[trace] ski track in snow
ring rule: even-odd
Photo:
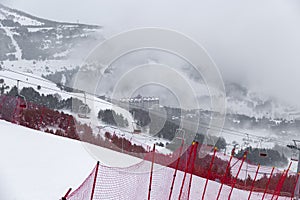
[[[22,51],[17,42],[14,38],[13,35],[12,31],[7,27],[3,26],[0,22],[0,28],[2,28],[5,32],[8,37],[10,37],[11,40],[13,45],[15,48],[16,52],[14,54],[17,60],[21,60],[22,58]]]

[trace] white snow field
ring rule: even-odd
[[[0,121],[0,153],[1,157],[0,166],[0,200],[53,200],[61,198],[69,187],[76,188],[81,184],[95,166],[96,160],[85,150],[85,146],[79,141],[68,139],[37,131],[3,121]],[[127,166],[138,162],[137,158],[115,152],[104,148],[99,147],[97,148],[103,157],[105,164],[113,166]]]
[[[80,141],[73,140],[37,131],[13,124],[4,121],[0,121],[0,136],[1,134],[0,145],[1,158],[0,165],[0,199],[7,200],[58,200],[66,192],[69,187],[76,189],[85,179],[95,166],[96,160],[89,154]],[[140,159],[125,154],[119,153],[103,148],[90,145],[95,153],[102,158],[100,162],[108,166],[125,167],[138,163]],[[190,199],[201,199],[205,179],[193,176],[193,180]],[[209,180],[208,189],[204,199],[215,199],[220,184]],[[234,190],[231,199],[247,199],[249,191]],[[230,188],[225,185],[220,199],[226,199]],[[175,184],[174,193],[174,199],[180,188],[180,184]],[[261,194],[253,193],[252,199],[261,199]],[[178,172],[178,180],[183,176],[183,172]],[[166,177],[161,177],[163,183]],[[168,168],[172,173],[174,169]],[[169,188],[161,188],[164,190],[169,190]]]

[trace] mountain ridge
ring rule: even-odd
[[[15,9],[9,7],[4,5],[5,4],[0,3],[0,9],[3,9],[7,10],[11,12],[15,12],[16,13],[24,16],[29,18],[36,19],[34,20],[45,22],[43,23],[47,24],[68,25],[76,25],[85,26],[91,28],[104,28],[101,26],[97,25],[93,25],[82,23],[63,22],[59,22],[54,20],[50,20],[40,17],[39,17],[29,14],[26,12]],[[0,11],[1,14],[1,10]]]
[[[10,8],[0,4],[0,37],[2,41],[0,45],[0,60],[3,61],[7,60],[11,61],[20,60],[56,60],[65,59],[78,49],[82,50],[91,47],[99,37],[103,37],[100,32],[102,31],[102,27],[97,25],[92,25],[73,23],[58,22],[37,17],[15,9]]]

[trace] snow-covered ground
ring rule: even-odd
[[[86,150],[80,141],[73,140],[48,134],[23,127],[0,120],[0,150],[1,154],[0,167],[0,199],[11,200],[48,200],[59,199],[66,191],[70,187],[77,188],[88,175],[96,164],[96,160]],[[140,159],[92,145],[90,145],[101,158],[100,162],[105,165],[119,167],[127,167],[141,161]],[[191,199],[200,199],[204,187],[205,179],[194,176],[191,191]],[[217,191],[220,185],[217,182],[209,181],[205,199],[215,199]],[[247,199],[249,191],[235,190],[232,195],[232,199]],[[230,190],[229,186],[224,186],[224,190],[221,194],[221,199],[226,199],[227,195]],[[252,199],[261,199],[261,194],[253,193]],[[174,190],[174,196],[180,190],[178,183]],[[183,172],[178,172],[178,179],[183,176]],[[161,181],[165,181],[165,177],[161,177]]]
[[[76,114],[69,111],[63,110],[66,113],[73,115],[80,122],[88,124],[93,130],[94,134],[99,134],[104,137],[105,132],[114,133],[120,137],[123,137],[129,140],[134,144],[143,146],[146,149],[150,149],[153,145],[153,144],[158,142],[165,144],[169,141],[159,138],[150,136],[146,134],[133,134],[135,127],[134,119],[131,114],[126,110],[111,103],[94,96],[90,94],[86,94],[86,103],[92,111],[88,114],[89,119],[81,118]],[[0,79],[4,79],[5,84],[11,88],[17,84],[16,80],[20,80],[19,87],[20,91],[24,87],[32,87],[41,94],[54,94],[58,95],[63,99],[67,99],[71,97],[74,97],[83,101],[84,102],[84,93],[74,93],[63,91],[54,83],[37,75],[23,72],[6,70],[0,70]],[[110,126],[100,121],[97,117],[100,110],[104,110],[107,109],[113,109],[116,113],[121,114],[127,119],[129,126],[125,128],[115,127]],[[158,149],[160,152],[169,153],[171,152],[165,148],[157,146],[157,151]],[[41,89],[37,90],[37,85],[41,85]]]
[[[14,38],[14,32],[12,30],[13,28],[4,27],[0,22],[0,28],[2,28],[10,39],[11,39],[12,43],[12,44],[15,48],[15,52],[14,54],[17,60],[21,60],[22,56],[22,51],[19,46],[15,39]]]
[[[43,61],[35,60],[27,60],[19,59],[21,60],[12,61],[6,60],[8,61],[3,61],[3,65],[5,68],[26,72],[31,72],[39,76],[52,74],[56,72],[67,70],[71,70],[74,69],[79,66],[83,63],[83,60],[70,59],[66,60],[47,60]],[[56,55],[59,56],[59,54]]]
[[[32,18],[21,15],[17,12],[11,9],[1,6],[0,9],[0,19],[6,19],[10,17],[13,17],[13,21],[16,22],[20,23],[21,25],[25,25],[40,26],[44,24]]]
[[[38,199],[48,200],[58,199],[63,195],[69,187],[77,187],[87,176],[96,164],[96,160],[85,150],[87,144],[83,145],[80,141],[72,140],[37,131],[13,124],[4,121],[0,121],[0,152],[1,157],[0,166],[0,199],[10,200],[31,200]],[[107,165],[114,166],[125,167],[138,162],[137,158],[115,152],[101,147],[97,147],[98,153],[101,154],[102,162]]]

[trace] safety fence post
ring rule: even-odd
[[[153,171],[154,166],[155,154],[155,144],[153,145],[152,158],[151,168],[150,175],[149,187],[148,192],[148,200],[150,200],[151,196],[151,189],[152,185]]]
[[[272,172],[271,170],[270,176],[267,183],[263,194],[262,199],[263,200],[265,196],[269,185],[274,171],[275,167],[272,167]]]
[[[94,179],[92,190],[91,196],[90,200],[93,200],[94,194],[95,189],[96,185],[97,178],[99,166],[100,162],[98,160],[96,167]]]
[[[210,177],[211,171],[214,161],[217,149],[217,147],[214,147],[214,150],[212,158],[210,164],[206,179],[206,180],[204,188],[202,195],[202,200],[204,199],[207,187],[208,181]]]
[[[276,186],[274,190],[272,195],[271,200],[273,200],[274,197],[277,192],[277,190],[282,181],[282,180],[285,175],[286,171],[284,170],[280,177]]]
[[[292,192],[291,196],[291,200],[293,200],[295,193],[296,188],[299,178],[300,172],[298,172],[296,178],[296,179]]]
[[[180,147],[180,148],[178,157],[175,169],[173,176],[173,178],[170,190],[169,196],[169,200],[171,200],[173,189],[175,182],[176,177],[179,165],[182,152],[184,143],[184,141],[183,139]]]
[[[256,179],[260,168],[260,164],[258,164],[255,176],[252,183],[250,191],[248,198],[248,200],[250,200],[251,195],[253,190]]]
[[[226,168],[223,178],[222,178],[220,187],[218,193],[216,200],[219,200],[220,195],[225,181],[226,176],[229,172],[231,161],[233,157],[233,154],[231,155]]]
[[[193,143],[190,148],[190,150],[187,163],[185,169],[184,177],[183,177],[181,186],[180,191],[179,198],[177,199],[181,199],[181,197],[183,190],[186,177],[190,162],[191,158],[194,148],[195,144],[194,146],[194,143]]]
[[[198,142],[195,142],[194,153],[191,166],[191,170],[190,174],[191,174],[190,178],[189,183],[188,193],[187,200],[189,200],[191,187],[192,183],[192,179],[194,170],[194,165],[197,153],[198,146]]]
[[[244,162],[247,156],[247,151],[244,152],[246,153],[244,153],[242,161],[237,173],[234,180],[233,181],[232,186],[231,184],[231,188],[228,198],[228,200],[230,200],[234,187],[238,178],[238,176],[240,172]]]
[[[64,198],[63,196],[61,200],[67,200],[68,195],[69,195],[72,190],[72,188],[69,188],[67,192],[64,196]]]
[[[274,191],[271,199],[272,200],[274,199],[272,198],[277,199],[278,199],[278,197],[280,194],[281,189],[287,176],[291,166],[292,162],[291,161],[286,171],[283,172]]]

